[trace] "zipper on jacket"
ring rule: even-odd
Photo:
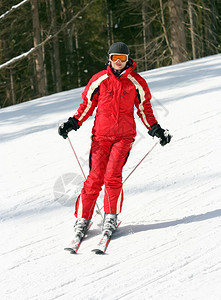
[[[127,92],[123,92],[123,99],[124,97],[126,93]]]

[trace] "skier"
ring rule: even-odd
[[[128,158],[136,133],[136,127],[134,117],[134,105],[136,106],[138,115],[148,130],[149,135],[159,137],[162,147],[171,141],[171,135],[165,134],[165,130],[159,125],[153,113],[150,102],[151,96],[147,83],[140,75],[135,72],[136,62],[129,57],[130,53],[128,46],[122,42],[116,42],[110,46],[108,53],[109,58],[106,70],[100,71],[91,78],[82,95],[83,101],[74,116],[69,118],[68,121],[60,125],[58,131],[63,138],[67,138],[69,130],[78,130],[83,123],[92,114],[96,106],[97,108],[94,125],[92,131],[92,140],[89,161],[90,170],[81,192],[77,200],[75,208],[76,223],[74,229],[76,235],[83,237],[86,233],[92,217],[96,201],[103,185],[105,186],[104,195],[104,210],[105,214],[103,228],[103,232],[108,230],[111,234],[116,230],[117,222],[117,215],[121,212],[123,200],[122,177],[122,170]]]

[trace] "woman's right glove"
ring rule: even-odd
[[[59,126],[58,131],[59,135],[61,135],[65,140],[68,136],[68,133],[72,130],[73,130],[77,131],[80,127],[78,123],[78,120],[74,117],[70,117],[67,122],[63,123]]]
[[[170,141],[172,137],[169,133],[168,130],[166,130],[162,129],[160,125],[157,123],[155,123],[155,124],[151,126],[151,128],[148,132],[148,134],[152,136],[152,137],[156,136],[156,137],[160,138],[160,144],[163,146],[170,142]]]

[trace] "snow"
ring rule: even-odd
[[[17,56],[4,63],[0,65],[0,69],[1,69],[5,68],[14,63],[20,60],[25,58],[31,54],[31,53],[35,51],[35,48],[34,47],[32,48],[28,51]]]
[[[22,1],[16,5],[12,6],[10,10],[6,11],[4,14],[0,15],[0,21],[2,19],[15,10],[20,7],[24,4],[30,1],[31,0],[24,0]]]
[[[83,176],[67,140],[63,140],[57,133],[57,126],[73,114],[80,104],[83,88],[76,89],[45,97],[0,110],[0,145],[1,175],[0,179],[1,211],[1,231],[0,250],[1,256],[0,299],[88,299],[92,300],[105,299],[190,300],[221,300],[220,280],[221,276],[221,198],[221,175],[220,160],[221,138],[220,132],[221,122],[221,54],[142,73],[148,83],[153,95],[153,108],[162,128],[168,128],[173,136],[172,142],[164,147],[157,145],[124,185],[125,200],[121,217],[122,223],[112,240],[105,256],[97,256],[90,251],[98,243],[101,223],[99,215],[94,216],[94,223],[86,240],[82,244],[77,255],[71,255],[62,249],[71,241],[74,221],[73,210],[75,201],[83,181]],[[140,120],[136,117],[137,123],[138,135],[132,151],[123,173],[125,178],[153,145],[157,142],[149,136]],[[80,130],[69,134],[71,140],[86,174],[90,144],[90,134],[94,119],[90,117]],[[102,192],[97,202],[102,208]]]

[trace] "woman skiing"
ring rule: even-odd
[[[74,228],[75,234],[82,237],[85,235],[91,220],[97,199],[103,185],[105,186],[104,195],[104,209],[105,215],[103,227],[103,231],[108,231],[112,233],[116,230],[117,222],[117,215],[121,212],[123,200],[122,177],[122,170],[128,158],[136,133],[136,126],[134,118],[134,105],[137,109],[137,113],[148,130],[149,135],[159,137],[162,147],[171,141],[171,135],[164,135],[165,130],[159,125],[153,113],[150,102],[151,96],[147,83],[141,76],[134,71],[136,64],[129,56],[130,52],[128,47],[124,42],[113,43],[108,51],[109,59],[106,70],[100,71],[91,78],[82,95],[83,101],[75,114],[59,127],[59,134],[67,139],[68,132],[72,130],[78,130],[82,124],[91,115],[97,106],[96,116],[92,132],[92,141],[89,160],[89,164],[90,170],[81,192],[77,200],[75,210],[75,215],[77,219]]]

